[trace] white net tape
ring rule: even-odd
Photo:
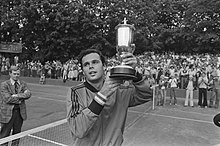
[[[19,146],[67,146],[71,144],[71,134],[67,124],[67,120],[65,119],[56,122],[39,127],[29,130],[4,138],[0,139],[0,142],[1,146],[15,145],[14,144],[15,141],[19,139]]]

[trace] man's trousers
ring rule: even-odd
[[[6,137],[10,135],[11,129],[12,131],[12,135],[16,134],[21,132],[21,128],[23,123],[23,120],[20,113],[20,109],[13,109],[12,117],[8,123],[1,123],[0,138],[0,139]],[[15,140],[12,141],[12,146],[16,146],[19,145],[19,139]],[[6,146],[9,144],[6,143],[2,145]]]

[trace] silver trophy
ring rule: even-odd
[[[124,22],[124,24],[120,24],[116,26],[117,34],[117,44],[116,49],[119,61],[120,61],[120,65],[113,67],[110,71],[110,78],[117,78],[123,80],[132,80],[136,78],[136,70],[130,66],[124,64],[123,61],[123,54],[127,52],[133,53],[135,50],[135,44],[133,44],[133,38],[135,27],[132,25],[127,24],[127,22],[126,17],[123,22]]]

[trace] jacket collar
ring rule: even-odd
[[[97,92],[99,91],[86,81],[84,83],[85,87],[89,89],[89,90],[93,92]]]

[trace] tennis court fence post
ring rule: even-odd
[[[156,96],[155,98],[156,94],[156,88],[160,85],[156,84],[151,87],[153,91],[153,96],[152,107],[153,111],[155,108],[155,100]]]

